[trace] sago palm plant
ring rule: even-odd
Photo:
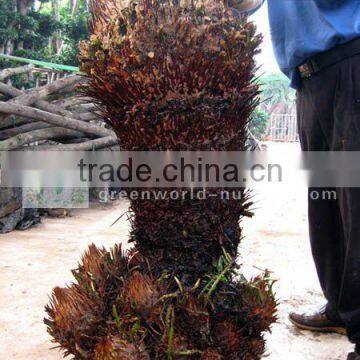
[[[259,359],[264,351],[263,334],[275,319],[275,302],[268,273],[249,282],[239,275],[236,263],[238,246],[241,238],[240,218],[251,214],[248,193],[242,189],[242,199],[222,199],[214,196],[201,200],[188,197],[176,200],[131,200],[131,239],[135,247],[125,254],[119,245],[108,251],[91,246],[74,272],[76,282],[65,289],[55,288],[50,305],[46,307],[48,331],[66,354],[76,359],[112,360],[161,359]],[[254,25],[234,16],[224,3],[217,2],[142,0],[124,5],[118,0],[92,0],[91,40],[81,45],[82,70],[88,74],[90,84],[83,90],[100,105],[104,117],[116,132],[122,150],[199,150],[222,151],[246,150],[247,122],[257,102],[258,89],[253,80],[255,69],[254,58],[261,38],[255,34]],[[210,189],[215,194],[222,189]]]

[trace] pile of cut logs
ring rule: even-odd
[[[117,139],[113,131],[107,128],[97,112],[96,106],[87,98],[81,95],[77,90],[78,86],[87,80],[79,75],[49,72],[44,69],[35,68],[30,65],[13,68],[0,69],[0,151],[57,150],[90,150],[117,147]],[[40,216],[42,212],[37,209],[22,209],[22,202],[23,191],[19,188],[10,188],[0,187],[0,234],[17,229],[24,230],[40,222]],[[13,86],[14,76],[22,78],[26,81],[35,79],[36,87],[28,90],[22,90]]]
[[[10,80],[13,75],[30,74],[36,70],[30,65],[0,70],[0,151],[23,150],[30,148],[45,150],[51,149],[62,150],[89,150],[112,147],[118,143],[113,131],[106,128],[104,123],[96,111],[95,105],[87,98],[78,94],[76,90],[79,85],[86,80],[79,75],[66,76],[40,87],[32,88],[25,91],[12,86]]]

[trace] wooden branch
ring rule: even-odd
[[[79,114],[68,111],[57,105],[48,102],[44,100],[37,100],[34,104],[37,108],[51,113],[68,117],[73,118],[84,121],[99,120],[100,118],[94,113]],[[27,95],[26,93],[11,86],[0,82],[0,92],[14,97],[14,99],[7,102],[8,103],[16,103],[20,101],[18,100],[24,99],[23,95]],[[0,119],[0,129],[8,127],[6,122],[7,118],[6,116],[4,119]],[[30,105],[30,102],[35,100],[35,97],[27,97],[24,105]],[[58,87],[50,87],[48,87],[48,91],[52,91]],[[39,123],[37,127],[39,129],[46,127],[44,123],[41,127]],[[26,120],[21,123],[32,122],[31,120]],[[61,82],[57,82],[58,84]]]
[[[65,109],[81,105],[82,106],[86,103],[94,100],[90,99],[92,98],[82,96],[78,95],[80,96],[75,96],[69,97],[65,99],[62,99],[54,101],[54,104],[60,106]]]
[[[109,137],[105,137],[98,139],[89,141],[78,144],[58,145],[60,146],[51,147],[51,150],[68,151],[86,151],[93,150],[110,147],[118,144],[118,140],[116,137],[112,136],[107,136]]]
[[[74,83],[78,83],[81,78],[80,76],[72,76],[67,78],[61,79],[53,83],[38,89],[31,90],[27,92],[22,91],[15,88],[9,85],[0,82],[0,92],[7,95],[14,97],[14,99],[10,100],[9,99],[9,103],[20,103],[23,105],[32,105],[33,103],[40,108],[44,110],[56,113],[64,116],[73,117],[70,112],[66,112],[61,108],[52,104],[49,108],[49,104],[40,99],[52,93],[57,91],[61,88],[70,84]]]
[[[45,122],[53,125],[63,127],[74,130],[84,132],[84,133],[103,137],[106,136],[114,136],[113,131],[104,128],[94,124],[88,124],[78,120],[69,117],[63,116],[58,115],[50,113],[37,109],[15,103],[10,104],[7,102],[0,102],[0,113],[15,115],[32,119]]]
[[[55,93],[58,95],[65,95],[70,96],[68,95],[78,90],[78,84],[75,83],[65,88],[60,89]],[[81,81],[81,83],[87,81],[87,80],[84,76]]]
[[[88,140],[84,142],[78,143],[84,138],[71,139],[72,144],[59,144],[61,145],[54,144],[50,145],[48,144],[44,144],[36,146],[31,146],[24,148],[18,149],[21,150],[44,151],[88,151],[100,149],[105,148],[116,148],[120,149],[118,145],[118,139],[115,137],[106,137],[93,140]]]
[[[24,94],[24,92],[15,88],[15,87],[9,85],[4,83],[0,82],[0,93],[11,96],[12,97],[16,97],[20,95],[18,94]]]
[[[21,134],[0,142],[0,151],[7,151],[14,150],[24,145],[34,142],[44,140],[52,139],[62,137],[70,137],[82,136],[84,135],[80,132],[70,130],[59,127],[55,127],[53,128],[37,130]]]
[[[66,110],[59,106],[50,103],[44,100],[38,100],[33,103],[36,107],[42,110],[56,114],[73,118],[84,121],[96,120],[97,119],[96,115],[86,114],[88,115],[78,114],[74,113]],[[14,97],[15,98],[7,102],[10,103],[22,103],[22,105],[31,105],[31,102],[35,100],[35,97],[27,97],[25,103],[19,100],[24,99],[24,96],[28,95],[23,91],[17,89],[12,86],[5,84],[0,82],[0,92]],[[1,124],[6,118],[0,120],[0,129],[6,127]]]
[[[98,110],[98,106],[97,105],[93,103],[88,102],[86,103],[80,103],[79,105],[73,106],[71,107],[71,111],[74,111],[82,113],[85,112],[89,112],[93,111]]]
[[[81,80],[84,78],[78,75],[73,75],[75,76],[70,76],[56,81],[45,86],[39,88],[33,89],[27,92],[21,92],[21,95],[17,95],[17,97],[8,101],[11,102],[21,103],[23,105],[30,105],[36,102],[37,100],[42,99],[49,95],[58,91],[63,88],[65,88],[73,84],[81,82]]]
[[[21,204],[18,202],[11,202],[7,204],[2,204],[2,206],[0,208],[0,218],[2,218],[10,214],[11,214],[17,210],[21,208]]]
[[[40,100],[34,103],[35,107],[48,112],[51,113],[68,117],[80,120],[84,120],[77,114],[66,110],[60,107],[50,103],[44,100]]]
[[[62,140],[62,144],[77,144],[89,141],[91,141],[94,139],[87,137],[82,137],[80,138],[75,138],[67,139],[63,141]],[[59,145],[58,143],[57,145]]]
[[[76,118],[83,121],[101,120],[103,120],[102,119],[98,113],[94,112],[87,112],[89,113],[84,113],[76,114]]]
[[[22,133],[25,133],[31,131],[43,129],[53,127],[52,125],[42,122],[32,122],[16,127],[15,127],[0,131],[0,140],[4,140]]]
[[[30,72],[33,68],[33,65],[27,65],[23,66],[14,68],[8,68],[1,71],[0,72],[0,81],[2,81],[11,76],[21,74]]]
[[[2,118],[4,116],[0,115],[0,129],[4,129],[12,127],[20,126],[26,124],[30,122],[29,119],[13,116],[13,115]]]

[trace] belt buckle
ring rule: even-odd
[[[300,74],[305,78],[310,78],[313,72],[313,71],[309,64],[307,63],[300,65],[299,68]]]

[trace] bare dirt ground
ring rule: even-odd
[[[112,227],[109,226],[128,208],[126,201],[118,201],[111,205],[98,205],[88,210],[75,211],[72,217],[64,219],[45,219],[41,225],[25,232],[15,232],[0,236],[0,360],[58,360],[63,359],[58,350],[50,350],[52,345],[42,321],[44,316],[44,306],[48,301],[48,295],[54,286],[62,286],[73,279],[69,270],[75,267],[82,253],[90,243],[109,247],[117,242],[127,242],[128,226],[124,217]],[[260,269],[270,268],[273,272],[273,277],[279,280],[276,288],[279,301],[279,322],[273,326],[273,332],[268,337],[268,346],[266,358],[272,360],[343,360],[352,348],[345,337],[337,335],[321,335],[295,329],[286,318],[289,311],[298,310],[316,305],[321,305],[323,301],[311,257],[307,233],[306,206],[306,187],[302,184],[296,184],[296,190],[282,187],[269,187],[256,190],[257,209],[255,218],[245,220],[243,224],[245,238],[240,249],[242,255],[243,271],[249,275],[258,273]]]

